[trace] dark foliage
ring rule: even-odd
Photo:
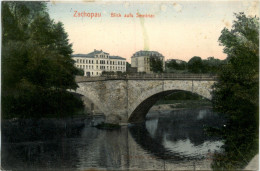
[[[43,2],[21,2],[15,1],[13,2],[3,2],[2,5],[2,54],[2,109],[4,118],[17,117],[26,117],[38,115],[42,117],[44,113],[64,113],[64,111],[73,111],[72,108],[76,109],[82,107],[82,104],[72,96],[67,93],[65,89],[76,89],[77,85],[75,81],[75,75],[80,71],[74,67],[74,62],[71,58],[72,49],[69,43],[68,36],[60,22],[56,23],[50,19],[46,9],[46,4]],[[70,107],[69,102],[73,102]],[[67,104],[62,106],[62,103]],[[60,101],[62,98],[63,102]]]
[[[178,70],[186,70],[187,68],[187,63],[183,61],[184,62],[178,63],[174,60],[170,60],[172,61],[166,63],[166,68],[168,68]]]
[[[150,58],[150,70],[155,73],[162,73],[163,71],[163,62],[159,57],[151,55]]]
[[[222,66],[219,75],[219,81],[214,85],[213,98],[212,100],[214,109],[219,112],[227,115],[229,121],[227,125],[222,129],[220,131],[224,139],[225,139],[224,154],[215,154],[215,159],[212,165],[214,169],[237,169],[246,166],[250,160],[258,151],[258,109],[259,99],[258,94],[259,82],[258,84],[259,71],[258,67],[259,59],[259,18],[253,17],[248,17],[244,13],[235,14],[236,18],[230,31],[226,28],[222,30],[222,33],[219,39],[220,44],[225,47],[224,51],[228,56],[226,65]]]
[[[217,74],[219,71],[220,66],[221,66],[226,63],[226,60],[222,60],[216,59],[213,57],[208,57],[207,59],[203,60],[202,61],[201,57],[195,56],[188,61],[188,63],[184,61],[179,63],[178,63],[174,60],[171,61],[166,63],[166,67],[168,71],[169,72],[186,71],[190,73],[195,73],[199,74],[200,73]]]

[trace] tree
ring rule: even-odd
[[[242,12],[236,15],[237,20],[234,22],[232,30],[224,29],[223,28],[222,33],[219,39],[221,45],[225,46],[224,51],[228,56],[228,61],[226,65],[222,67],[219,77],[219,81],[214,87],[213,97],[214,107],[220,111],[232,115],[235,119],[237,116],[237,112],[241,111],[241,107],[237,106],[237,108],[230,104],[231,101],[232,103],[236,102],[241,103],[241,100],[245,101],[254,105],[258,105],[258,75],[259,50],[258,31],[259,27],[258,18],[252,17],[246,17]]]
[[[159,57],[152,55],[150,57],[150,70],[155,73],[162,73],[163,71],[163,62]]]
[[[126,63],[126,69],[131,67],[131,64],[127,62]]]
[[[229,120],[225,130],[224,127],[221,131],[226,140],[225,155],[230,158],[231,164],[226,164],[225,162],[217,160],[213,164],[214,168],[222,167],[226,168],[231,167],[236,168],[244,166],[248,162],[244,159],[250,160],[255,154],[258,148],[258,108],[259,100],[258,93],[259,84],[258,80],[259,74],[259,18],[255,17],[248,17],[243,13],[235,14],[236,19],[233,24],[231,31],[226,28],[223,29],[219,38],[220,45],[224,46],[224,52],[228,55],[226,64],[221,68],[218,81],[214,86],[213,97],[212,101],[214,109],[221,113],[226,114]]]
[[[184,62],[178,63],[177,64],[176,60],[171,60],[171,61],[166,63],[166,68],[170,69],[179,70],[185,70],[187,65],[187,63],[183,61]]]
[[[216,59],[213,57],[209,57],[205,60],[202,60],[204,71],[204,73],[210,73],[215,74],[219,72],[219,68],[225,63],[225,60]]]
[[[2,38],[2,108],[4,117],[28,117],[33,115],[37,115],[41,116],[47,113],[64,113],[72,111],[73,105],[80,106],[80,102],[67,93],[65,89],[76,89],[77,85],[75,81],[75,75],[80,71],[74,66],[74,62],[71,58],[72,48],[68,41],[68,37],[61,22],[56,23],[50,19],[46,9],[46,4],[43,2],[16,2],[3,2],[2,15],[3,27]],[[69,105],[70,101],[72,105]]]
[[[204,67],[201,57],[195,56],[191,58],[188,62],[188,71],[192,73],[203,73],[204,69]]]

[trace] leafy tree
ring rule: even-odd
[[[169,61],[171,62],[166,63],[166,68],[170,69],[181,70],[185,70],[187,66],[187,63],[183,61],[184,62],[178,63],[174,60]]]
[[[150,70],[155,73],[162,73],[163,71],[163,62],[159,57],[152,55],[150,57]]]
[[[259,84],[258,80],[259,74],[259,18],[255,17],[248,17],[243,13],[239,13],[235,15],[236,19],[233,24],[231,30],[224,28],[219,39],[220,45],[224,46],[224,52],[228,55],[226,64],[220,70],[218,82],[214,85],[213,98],[212,100],[214,108],[218,111],[227,115],[229,121],[226,127],[220,130],[226,141],[225,146],[225,155],[217,154],[212,168],[219,169],[219,168],[230,169],[239,168],[245,166],[249,160],[253,157],[258,150],[258,108],[259,100],[258,93]],[[229,160],[224,160],[229,157]]]
[[[63,27],[62,23],[56,23],[50,19],[46,9],[46,4],[43,2],[21,2],[16,1],[12,2],[3,2],[2,15],[3,28],[2,37],[2,103],[3,117],[28,117],[39,114],[41,116],[46,113],[56,113],[60,107],[59,113],[63,113],[61,107],[63,107],[65,112],[72,111],[68,108],[74,105],[69,106],[66,102],[75,100],[75,104],[79,105],[78,100],[67,94],[66,89],[76,89],[75,75],[80,71],[74,67],[74,62],[71,58],[72,48],[68,41],[68,37]],[[58,102],[56,109],[54,104]]]
[[[225,63],[225,60],[216,59],[213,57],[209,57],[205,60],[202,60],[203,65],[204,69],[204,73],[211,73],[215,74],[219,72],[219,68]]]
[[[126,68],[130,68],[131,66],[131,64],[127,62],[126,63]]]
[[[191,58],[188,62],[188,71],[192,73],[203,73],[204,71],[204,67],[201,57],[195,56]]]

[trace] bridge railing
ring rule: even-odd
[[[126,78],[131,79],[149,79],[149,78],[156,79],[187,79],[216,79],[217,77],[216,75],[208,74],[181,74],[167,73],[163,73],[161,74],[136,74],[126,75]]]
[[[103,75],[99,77],[91,77],[77,76],[76,78],[76,82],[94,81],[111,80],[120,80],[124,79],[128,80],[135,79],[145,80],[154,79],[158,79],[181,80],[216,80],[217,78],[217,76],[212,74],[179,74],[169,73],[153,74],[149,74],[135,73],[137,74],[118,75]]]

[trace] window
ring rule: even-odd
[[[98,60],[96,60],[96,64],[98,64]]]

